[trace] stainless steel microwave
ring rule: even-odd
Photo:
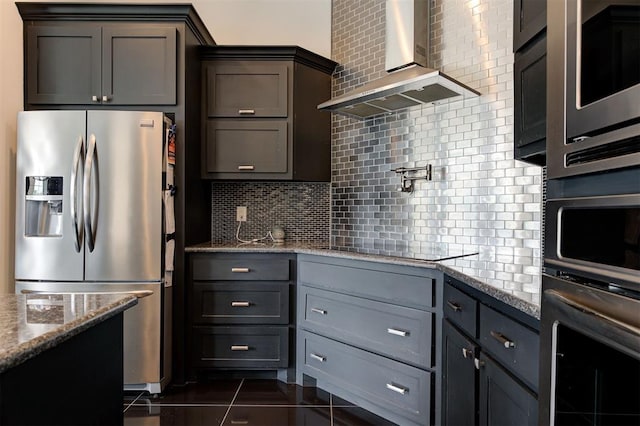
[[[640,163],[640,2],[636,0],[556,0],[548,2],[547,103],[548,120],[547,127],[547,161],[549,178],[556,178],[633,166]]]
[[[551,199],[546,202],[546,232],[545,267],[560,270],[574,276],[603,283],[615,287],[640,292],[640,193]]]

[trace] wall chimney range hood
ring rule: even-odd
[[[386,0],[385,64],[388,75],[357,88],[343,95],[329,100],[319,105],[318,109],[325,110],[360,119],[386,114],[420,104],[431,103],[460,96],[467,97],[479,96],[478,92],[438,71],[428,67],[430,0]]]

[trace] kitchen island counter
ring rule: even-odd
[[[79,294],[50,295],[42,294],[20,295],[8,294],[0,296],[0,373],[17,365],[57,345],[91,327],[137,304],[137,298],[131,295]]]
[[[362,253],[355,251],[334,250],[326,245],[319,244],[299,243],[274,244],[268,243],[253,243],[249,244],[232,242],[223,243],[207,242],[185,248],[185,252],[202,253],[288,253],[317,255],[348,259],[371,261],[382,263],[422,267],[436,269],[461,281],[465,284],[522,312],[536,320],[540,320],[540,303],[538,294],[541,281],[541,274],[539,270],[521,274],[517,277],[524,282],[527,289],[531,289],[530,300],[519,297],[509,290],[510,282],[500,277],[501,272],[492,269],[495,263],[490,260],[490,254],[480,253],[460,253],[442,252],[431,255],[418,255],[414,257],[392,256]]]
[[[0,424],[76,424],[117,425],[123,423],[123,312],[137,303],[137,298],[129,294],[92,294],[88,293],[58,294],[33,293],[16,295],[10,294],[0,296]]]

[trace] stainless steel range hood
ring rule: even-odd
[[[428,68],[429,30],[430,13],[429,0],[386,0],[385,66],[389,74],[379,79],[357,88],[352,91],[318,105],[318,109],[325,110],[361,119],[404,109],[413,106],[461,96],[466,97],[479,96],[478,92],[434,69]]]

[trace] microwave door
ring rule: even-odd
[[[81,191],[83,145],[86,133],[86,111],[30,111],[18,113],[18,136],[16,162],[16,193],[15,278],[21,280],[82,281],[83,277],[84,250],[81,219],[79,213],[81,209],[81,201],[78,195]]]
[[[162,228],[162,172],[163,114],[158,112],[112,111],[88,111],[87,150],[85,165],[84,196],[86,246],[85,277],[86,281],[161,281]]]

